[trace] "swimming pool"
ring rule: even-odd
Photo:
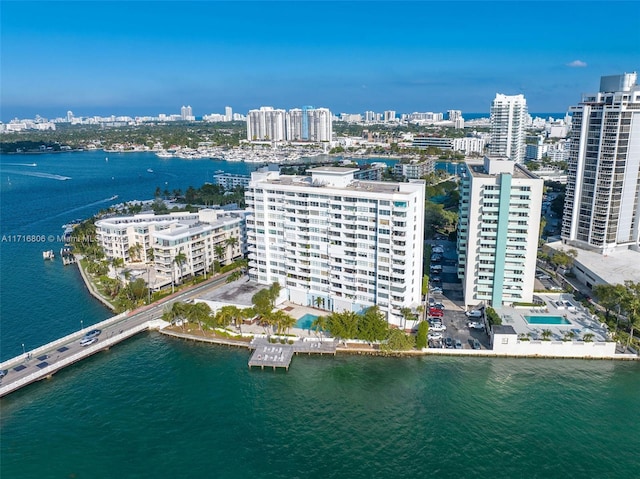
[[[310,329],[312,323],[318,316],[311,314],[307,313],[296,321],[295,326],[296,328],[305,329]]]
[[[573,323],[561,316],[524,316],[525,320],[530,324],[556,325],[568,325]]]

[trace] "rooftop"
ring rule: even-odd
[[[578,254],[574,263],[579,266],[580,265],[587,269],[609,284],[623,284],[625,280],[630,280],[636,282],[640,282],[640,252],[635,251],[628,249],[620,250],[607,255],[603,255],[597,252],[580,249],[576,247],[565,245],[560,241],[549,243],[546,246],[556,251],[572,249],[576,250]]]
[[[490,157],[491,162],[494,164],[499,164],[504,162],[508,167],[509,171],[505,171],[506,168],[500,168],[500,172],[511,172],[514,179],[538,179],[538,177],[519,164],[505,157]],[[485,164],[485,159],[481,160],[467,160],[466,162],[470,171],[472,176],[479,178],[493,178],[497,177],[497,174],[488,173]]]

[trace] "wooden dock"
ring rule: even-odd
[[[288,371],[293,355],[301,353],[312,354],[336,354],[337,343],[333,340],[327,341],[296,341],[292,344],[271,343],[265,338],[253,340],[249,347],[254,349],[248,363],[250,370],[254,365],[264,369],[264,367],[283,368]]]
[[[249,367],[258,366],[263,370],[265,366],[272,367],[274,371],[277,368],[284,368],[288,370],[294,351],[293,345],[283,344],[272,344],[268,343],[259,345],[254,351],[249,361]]]

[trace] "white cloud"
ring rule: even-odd
[[[571,62],[566,65],[573,68],[580,68],[587,67],[587,63],[580,60],[575,60]]]

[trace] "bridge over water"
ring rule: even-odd
[[[123,313],[68,335],[8,360],[0,363],[0,369],[4,374],[0,380],[0,398],[27,385],[46,378],[51,378],[54,373],[68,366],[109,348],[141,332],[151,329],[159,329],[167,325],[161,318],[164,308],[178,301],[186,301],[224,284],[227,275],[214,278],[157,302],[134,311]],[[84,347],[79,343],[85,334],[94,329],[100,329],[101,333],[96,343]]]

